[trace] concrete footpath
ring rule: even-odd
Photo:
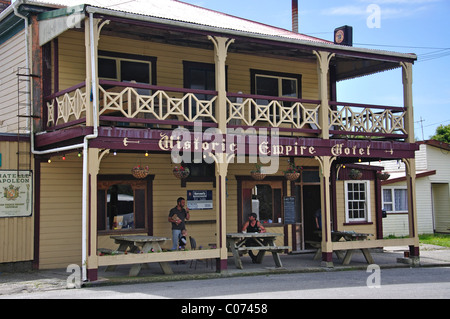
[[[276,268],[271,254],[266,254],[262,264],[253,264],[248,256],[242,258],[244,269],[236,269],[232,258],[228,258],[228,269],[220,274],[215,272],[215,263],[200,261],[187,261],[183,263],[171,263],[174,275],[164,275],[158,264],[154,263],[142,268],[141,273],[136,277],[129,277],[128,272],[131,266],[118,266],[114,272],[106,272],[104,267],[99,269],[99,280],[95,282],[89,282],[83,283],[83,287],[88,288],[93,286],[151,282],[207,279],[212,278],[225,278],[233,276],[249,276],[275,274],[290,273],[319,272],[354,270],[366,270],[368,266],[362,253],[358,252],[353,255],[350,265],[345,265],[333,254],[334,268],[326,268],[322,266],[320,260],[313,260],[314,253],[281,255],[283,268]],[[66,272],[66,269],[56,269],[14,273],[0,273],[0,296],[5,297],[14,294],[30,293],[49,290],[67,289],[67,280],[71,272]],[[420,260],[415,265],[412,260],[403,256],[408,247],[390,247],[383,249],[374,249],[370,251],[375,262],[380,268],[423,267],[450,267],[450,248],[420,244]]]

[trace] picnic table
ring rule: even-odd
[[[371,234],[359,233],[352,231],[332,231],[331,236],[332,242],[336,242],[344,240],[347,241],[360,241],[367,240],[368,237],[373,235]],[[338,258],[343,260],[342,264],[347,265],[349,264],[353,255],[355,251],[360,250],[363,254],[368,264],[374,264],[374,261],[372,257],[368,248],[359,248],[355,249],[348,249],[344,251],[336,250],[334,251],[338,257]],[[322,252],[321,249],[321,242],[307,242],[317,249],[314,259],[315,260],[319,259]],[[321,237],[321,231],[316,233]]]
[[[227,243],[227,247],[230,252],[232,252],[236,267],[243,270],[241,255],[242,255],[251,251],[258,251],[255,262],[261,265],[266,251],[271,251],[276,267],[282,267],[282,263],[280,258],[279,253],[289,248],[289,246],[277,246],[275,243],[276,238],[283,235],[276,233],[230,233],[226,235]],[[251,239],[252,246],[248,246],[249,239]]]
[[[157,252],[162,251],[161,246],[168,238],[162,237],[149,236],[141,235],[117,235],[109,237],[114,239],[116,244],[119,244],[119,248],[114,252],[120,254],[130,253],[134,254],[143,253],[148,253],[152,251]],[[137,276],[141,269],[144,264],[134,264],[130,270],[129,276]],[[160,266],[162,270],[165,274],[174,274],[168,262],[159,262]],[[108,266],[106,271],[114,271],[116,266]]]

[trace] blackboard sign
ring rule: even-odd
[[[296,222],[296,214],[295,201],[295,197],[284,197],[284,220],[285,224],[295,224]]]

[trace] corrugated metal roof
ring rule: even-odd
[[[158,18],[184,22],[212,27],[258,34],[283,37],[294,39],[325,43],[331,43],[328,41],[283,29],[234,16],[174,0],[28,0],[27,3],[45,4],[66,7],[84,4],[106,9]]]

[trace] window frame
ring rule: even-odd
[[[107,202],[104,203],[104,211],[103,213],[105,229],[100,229],[98,228],[100,224],[99,219],[101,212],[97,210],[97,232],[102,235],[127,233],[125,234],[143,233],[152,234],[153,230],[152,218],[153,204],[152,191],[154,175],[149,175],[144,179],[138,180],[131,175],[98,175],[97,188],[97,193],[101,191],[105,191],[105,200],[106,200],[109,187],[116,184],[127,184],[131,185],[134,194],[134,198],[136,198],[136,190],[144,190],[145,201],[143,214],[142,216],[144,224],[144,228],[135,228],[135,224],[132,229],[107,229]],[[136,200],[134,200],[134,222],[136,222]],[[97,209],[99,209],[99,202],[100,198],[97,197]]]
[[[144,83],[150,85],[157,85],[156,83],[157,75],[156,70],[156,66],[157,58],[155,57],[123,53],[106,51],[99,51],[98,56],[97,63],[99,63],[99,59],[103,58],[104,59],[116,60],[116,78],[104,78],[99,75],[99,79],[121,82],[123,82],[121,79],[121,61],[133,62],[142,63],[149,63],[149,83]]]
[[[371,189],[370,180],[361,180],[355,181],[345,181],[344,184],[345,206],[345,224],[364,223],[372,223],[371,216]],[[349,200],[349,196],[348,185],[351,184],[364,184],[365,190],[365,197],[364,201],[360,200]],[[364,202],[365,204],[365,218],[350,218],[350,207],[349,202],[359,202],[357,203]]]
[[[406,210],[397,210],[396,204],[395,191],[396,190],[400,190],[408,192],[407,191],[407,187],[405,186],[392,186],[388,187],[382,187],[382,206],[383,210],[385,210],[384,206],[386,205],[384,204],[391,204],[393,209],[394,210],[386,210],[387,213],[399,214],[403,214],[408,213],[408,201],[406,202],[407,208],[406,206]],[[391,193],[392,202],[386,202],[384,199],[384,191],[388,189]],[[405,196],[408,196],[407,192]]]
[[[278,90],[278,96],[273,97],[290,97],[294,99],[302,99],[302,74],[287,73],[270,71],[252,69],[250,70],[251,76],[251,93],[256,96],[257,89],[256,84],[257,86],[257,79],[256,81],[257,76],[272,78],[278,78],[279,87]],[[282,95],[282,84],[283,79],[296,80],[297,82],[297,97],[285,96]]]

